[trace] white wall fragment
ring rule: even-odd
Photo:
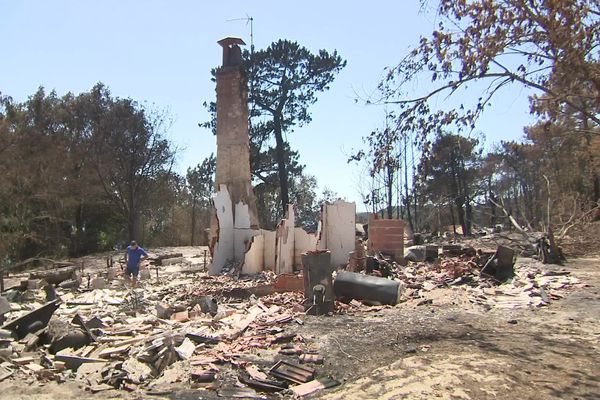
[[[218,225],[218,237],[213,250],[212,261],[208,268],[209,275],[214,275],[219,274],[225,265],[234,258],[234,236],[233,232],[234,224],[234,219],[231,198],[225,184],[220,184],[218,192],[214,193],[211,198],[215,208]]]
[[[241,271],[242,274],[256,274],[260,272],[264,269],[265,238],[265,237],[261,230],[261,233],[251,238],[250,247],[246,253],[244,259],[244,264]]]
[[[276,249],[276,232],[268,230],[262,230],[262,235],[263,233],[265,243],[264,256],[264,270],[275,271]]]
[[[294,232],[295,218],[293,205],[288,205],[288,210],[286,214],[286,218],[281,220],[276,229],[276,248],[275,269],[275,273],[279,274],[286,273],[293,273],[294,259]]]
[[[354,251],[355,245],[355,231],[356,207],[355,203],[346,202],[341,200],[337,200],[332,204],[324,204],[322,208],[321,222],[318,233],[319,241],[317,245],[317,249],[328,249],[331,253],[331,262],[333,266],[347,265],[349,252]]]
[[[306,232],[303,228],[299,227],[295,227],[294,232],[294,241],[295,245],[294,252],[294,264],[296,268],[301,269],[302,263],[301,258],[301,254],[308,251],[313,251],[317,249],[317,236],[314,234],[310,234]]]
[[[234,260],[239,261],[244,260],[246,252],[248,251],[252,237],[260,234],[260,230],[251,229],[250,214],[248,205],[240,202],[235,205],[234,220],[234,228],[233,232],[234,236]]]

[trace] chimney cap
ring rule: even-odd
[[[245,45],[246,43],[240,38],[230,37],[226,37],[226,38],[219,40],[217,43],[223,47],[228,47],[232,45]]]

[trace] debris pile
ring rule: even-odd
[[[323,357],[310,349],[301,336],[285,331],[286,323],[303,324],[303,295],[299,292],[282,293],[298,287],[298,277],[277,277],[266,272],[252,279],[234,279],[228,276],[209,277],[204,274],[180,274],[144,281],[142,289],[125,288],[121,280],[108,280],[101,286],[91,284],[69,289],[55,288],[57,300],[45,303],[45,283],[40,287],[24,289],[19,299],[1,297],[0,308],[9,321],[0,332],[0,380],[16,378],[39,382],[77,380],[92,392],[117,389],[149,393],[171,391],[185,383],[191,387],[213,390],[226,397],[241,395],[257,397],[259,392],[292,391],[301,396],[337,384],[335,380],[320,376],[312,365],[323,363]]]
[[[406,250],[407,258],[417,261],[407,261],[405,267],[380,254],[376,257],[367,257],[365,274],[399,282],[401,286],[400,302],[415,301],[417,305],[432,304],[430,293],[435,289],[454,289],[466,291],[469,301],[489,309],[493,307],[503,308],[536,307],[547,305],[551,300],[563,297],[565,289],[579,285],[579,280],[570,276],[569,271],[535,262],[514,265],[512,251],[500,245],[496,251],[477,250],[470,246],[450,245],[441,246],[412,246]],[[365,304],[395,304],[391,302],[377,302],[377,292],[381,290],[381,283],[371,290],[371,296],[354,289],[354,300],[366,300]],[[356,308],[357,302],[350,303],[346,302],[350,306],[338,305],[338,309],[347,310]],[[336,297],[347,297],[347,290],[336,290]]]
[[[304,276],[263,272],[250,278],[233,275],[208,276],[206,272],[190,272],[188,259],[178,254],[152,258],[152,263],[161,265],[134,290],[126,286],[113,262],[86,275],[80,268],[58,273],[43,271],[44,277],[57,278],[52,285],[34,273],[13,285],[0,295],[0,316],[6,321],[0,330],[0,380],[16,379],[41,382],[76,380],[90,391],[123,390],[146,394],[164,393],[187,388],[213,390],[223,397],[262,397],[264,393],[281,392],[300,397],[340,383],[318,373],[327,356],[288,325],[303,324],[309,309],[322,297],[321,304],[329,304],[327,287],[331,286],[336,306],[316,314],[371,312],[400,305],[440,305],[449,292],[458,293],[473,307],[494,308],[540,307],[564,296],[565,290],[580,283],[565,270],[536,262],[513,265],[513,252],[506,248],[487,251],[454,245],[440,247],[428,245],[406,249],[415,261],[400,263],[381,254],[365,257],[363,272],[322,270],[317,264]],[[318,260],[329,255],[319,252],[309,255]],[[302,292],[308,283],[311,295]]]

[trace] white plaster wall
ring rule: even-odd
[[[212,194],[212,201],[216,210],[216,214],[219,228],[218,235],[218,239],[214,249],[212,262],[208,268],[209,275],[214,275],[219,274],[228,261],[233,259],[234,251],[234,239],[233,228],[234,230],[232,203],[229,193],[226,186],[227,185],[219,185],[219,191]]]
[[[349,253],[354,250],[355,244],[355,230],[356,208],[355,203],[351,203],[340,200],[336,200],[333,204],[323,206],[321,241],[318,245],[318,249],[329,249],[331,253],[331,262],[333,266],[347,265]]]
[[[276,267],[275,271],[277,274],[288,273],[293,273],[294,255],[294,231],[295,217],[293,207],[292,205],[288,205],[288,211],[285,219],[283,219],[278,225],[276,231]]]
[[[264,238],[264,261],[263,259],[264,266],[264,270],[268,270],[273,271],[275,270],[276,238],[276,231],[262,230],[262,235]]]
[[[250,219],[249,209],[248,205],[241,202],[238,202],[235,206],[233,236],[234,234],[234,250],[233,252],[235,261],[240,261],[244,260],[247,251],[252,237],[260,233],[260,230],[255,230],[250,228],[251,224]]]
[[[251,239],[250,248],[245,254],[244,260],[244,264],[242,268],[242,274],[255,274],[261,272],[264,268],[265,237],[262,232]]]
[[[308,251],[313,251],[317,249],[317,236],[314,234],[310,234],[300,227],[296,227],[294,230],[294,264],[296,268],[300,268],[302,264],[301,259],[301,254]]]

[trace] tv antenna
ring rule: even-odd
[[[250,25],[250,61],[251,59],[250,66],[250,94],[252,98],[254,91],[254,64],[252,60],[254,59],[254,52],[253,29],[253,24],[254,18],[246,13],[246,16],[241,18],[237,18],[226,20],[226,22],[239,21],[246,21],[246,26]],[[252,108],[249,119],[249,124],[251,130],[252,128],[252,115],[254,114],[255,104],[256,103],[252,102]]]
[[[254,51],[253,34],[253,20],[254,20],[252,16],[249,16],[246,12],[246,17],[232,19],[226,20],[226,22],[239,21],[246,21],[246,26],[250,25],[250,49],[252,55]]]

